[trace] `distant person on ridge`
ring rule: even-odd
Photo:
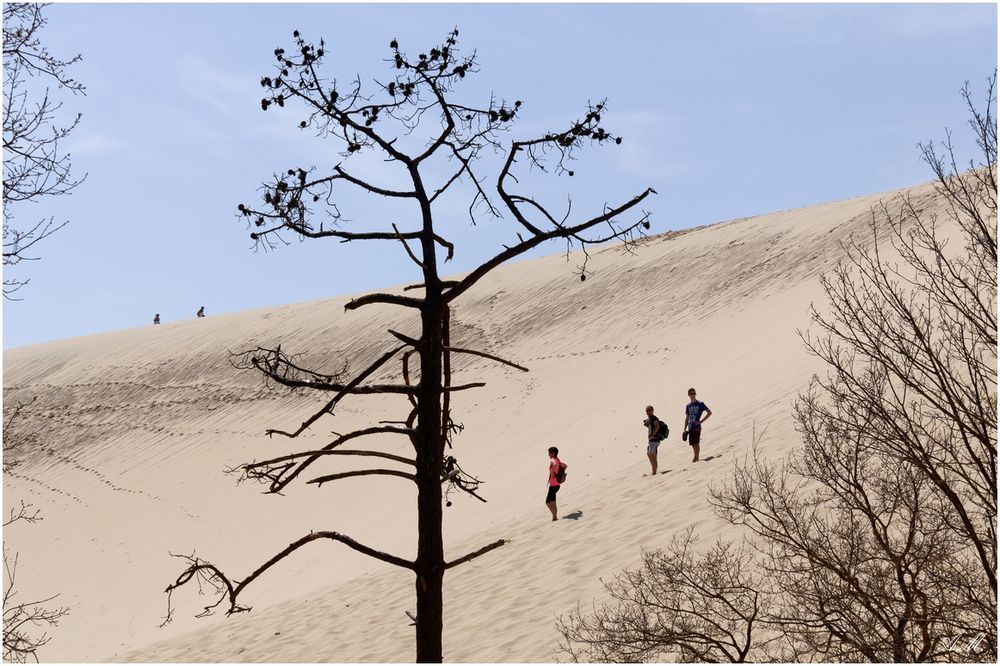
[[[652,470],[651,475],[656,476],[658,467],[658,447],[661,441],[666,437],[667,426],[654,415],[654,408],[648,404],[645,409],[647,417],[642,424],[648,428],[648,435],[647,456],[651,465]]]
[[[157,312],[157,314],[155,314],[153,320],[153,324],[156,325],[160,324],[160,316]]]
[[[691,387],[688,391],[689,403],[685,408],[684,432],[682,436],[682,440],[687,440],[692,448],[693,454],[693,458],[692,462],[697,462],[699,459],[702,425],[712,414],[711,410],[702,402],[697,400],[696,390]]]
[[[199,318],[204,318],[205,316],[204,310],[205,310],[204,306],[201,306],[195,315]]]
[[[561,486],[560,475],[560,470],[565,468],[558,457],[558,450],[555,446],[548,449],[549,460],[548,477],[548,492],[546,500],[546,505],[550,510],[552,517],[552,521],[557,521],[557,508],[556,495]]]

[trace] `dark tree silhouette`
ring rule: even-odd
[[[262,109],[298,104],[306,111],[300,126],[342,143],[341,161],[325,174],[314,168],[291,168],[263,186],[263,205],[239,204],[239,212],[253,224],[252,239],[265,250],[285,241],[284,234],[310,239],[331,238],[342,242],[381,240],[399,244],[420,272],[421,281],[399,293],[375,293],[352,300],[345,308],[350,311],[372,304],[390,304],[411,311],[421,320],[419,338],[389,330],[399,342],[354,376],[302,368],[281,347],[251,350],[238,357],[238,365],[255,368],[268,380],[295,389],[326,392],[333,395],[324,406],[291,431],[269,430],[267,435],[296,438],[350,395],[405,395],[412,409],[404,418],[340,435],[321,449],[246,464],[237,469],[242,477],[263,482],[276,494],[316,462],[338,456],[367,456],[386,462],[385,467],[318,475],[308,481],[318,485],[360,475],[393,476],[417,485],[418,541],[414,560],[383,553],[335,531],[313,532],[294,542],[241,581],[233,581],[214,565],[195,558],[167,593],[193,579],[215,584],[221,596],[206,612],[226,601],[230,613],[249,609],[237,601],[244,588],[275,563],[312,541],[330,538],[377,559],[414,571],[417,604],[416,659],[420,662],[442,661],[442,582],[446,571],[503,545],[502,539],[449,562],[444,557],[441,522],[443,485],[478,497],[479,480],[466,472],[445,451],[461,428],[451,417],[451,394],[483,386],[482,382],[454,383],[453,357],[476,356],[523,370],[527,369],[489,353],[453,346],[449,334],[452,304],[493,269],[550,240],[562,239],[585,250],[579,279],[586,279],[586,247],[618,238],[628,250],[649,226],[649,213],[636,211],[653,190],[649,188],[620,205],[607,205],[594,215],[555,214],[541,198],[520,191],[517,173],[529,168],[573,175],[568,163],[583,145],[622,142],[602,125],[605,102],[590,104],[582,117],[561,130],[507,143],[504,139],[520,112],[521,102],[492,99],[481,105],[456,100],[456,89],[463,79],[478,72],[475,54],[465,55],[459,51],[457,28],[440,44],[413,58],[393,40],[389,46],[390,77],[366,92],[357,78],[343,86],[319,73],[328,51],[324,41],[311,45],[296,30],[292,49],[275,49],[276,73],[262,78]],[[440,197],[461,183],[469,188],[469,216],[512,219],[514,241],[462,278],[443,281],[439,271],[454,253],[454,245],[442,234],[434,208]],[[375,197],[402,201],[412,206],[413,223],[350,229],[336,204],[339,188],[354,188]],[[352,157],[372,151],[405,173],[406,186],[397,188],[356,175],[347,167]],[[407,438],[413,446],[413,458],[374,451],[341,449],[342,444],[385,433]],[[493,180],[481,173],[486,150],[503,155]],[[392,372],[384,379],[389,362],[399,362],[402,378]],[[449,168],[445,177],[434,177],[444,165]],[[620,217],[635,210],[634,218],[623,222]]]
[[[65,125],[59,124],[58,117],[62,104],[51,97],[48,83],[74,94],[84,94],[84,86],[67,75],[67,68],[81,59],[80,55],[64,61],[51,54],[38,35],[48,22],[43,14],[46,4],[4,3],[3,8],[3,136],[4,158],[3,197],[3,263],[6,271],[23,261],[37,260],[32,251],[36,244],[64,226],[67,222],[55,223],[52,216],[27,225],[15,224],[14,211],[17,203],[36,202],[41,198],[68,194],[84,180],[72,178],[70,154],[62,152],[60,143],[79,125],[79,113]],[[13,295],[28,282],[6,276],[3,288],[4,298],[16,300]]]

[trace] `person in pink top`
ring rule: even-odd
[[[551,512],[553,522],[557,520],[557,510],[556,495],[560,488],[560,483],[558,479],[558,473],[560,469],[561,462],[558,457],[558,450],[555,446],[548,449],[549,460],[548,479],[548,492],[546,500],[546,505]]]

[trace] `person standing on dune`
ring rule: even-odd
[[[558,450],[555,446],[548,449],[549,460],[548,477],[548,492],[546,500],[546,505],[550,510],[552,517],[552,521],[557,521],[557,508],[556,495],[561,486],[559,478],[562,464],[558,457]]]
[[[645,409],[647,417],[642,424],[648,428],[648,435],[647,456],[651,465],[651,476],[656,476],[658,467],[658,447],[661,441],[665,438],[666,432],[666,425],[655,416],[653,406],[647,405]]]
[[[684,433],[683,431],[682,440],[687,440],[692,448],[693,454],[693,462],[699,461],[700,445],[700,441],[702,430],[702,423],[708,419],[712,414],[711,410],[705,404],[697,399],[696,391],[693,387],[688,390],[689,402],[685,409]]]

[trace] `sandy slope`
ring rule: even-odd
[[[706,504],[706,486],[721,481],[750,444],[752,429],[767,427],[764,449],[778,455],[796,443],[789,405],[819,366],[802,351],[795,329],[807,327],[809,302],[823,302],[817,276],[840,257],[839,242],[866,229],[876,195],[653,237],[633,256],[608,247],[593,255],[589,280],[581,283],[561,255],[508,266],[484,280],[456,305],[453,342],[501,354],[532,368],[527,374],[480,359],[463,361],[457,380],[485,379],[488,387],[456,396],[453,414],[466,426],[454,449],[463,468],[485,479],[486,505],[461,495],[445,513],[446,554],[452,558],[502,537],[510,544],[446,575],[445,654],[450,661],[553,661],[556,617],[600,595],[600,578],[639,561],[641,549],[664,545],[675,530],[695,522],[706,540],[730,534]],[[322,401],[319,397],[262,388],[254,374],[232,369],[227,351],[281,342],[284,351],[302,354],[303,364],[338,369],[347,357],[356,370],[391,344],[385,328],[416,332],[416,323],[385,307],[344,314],[345,297],[11,349],[4,357],[5,404],[38,396],[30,421],[44,444],[4,481],[5,512],[22,498],[43,510],[44,522],[5,529],[5,544],[22,553],[17,585],[25,596],[57,593],[70,612],[41,656],[51,661],[405,661],[413,658],[413,631],[402,612],[414,606],[413,582],[408,572],[371,560],[336,543],[316,543],[298,552],[247,591],[252,614],[194,619],[204,601],[188,590],[175,596],[175,622],[157,629],[166,607],[163,589],[183,567],[168,554],[197,552],[239,578],[308,530],[335,529],[377,548],[410,558],[415,550],[415,489],[401,479],[368,477],[322,487],[292,485],[285,496],[269,496],[222,473],[231,464],[325,444],[332,432],[406,414],[401,398],[359,398],[326,419],[298,444],[262,436],[265,427],[294,428]],[[705,428],[701,463],[691,464],[689,447],[679,439],[686,388],[693,384],[715,415]],[[552,524],[543,505],[547,446],[558,445],[571,474],[558,499],[564,520]],[[673,431],[660,453],[661,475],[651,479],[644,453],[643,407],[651,402]],[[921,205],[936,206],[926,185],[911,191]],[[385,450],[405,452],[406,443],[386,438]]]

